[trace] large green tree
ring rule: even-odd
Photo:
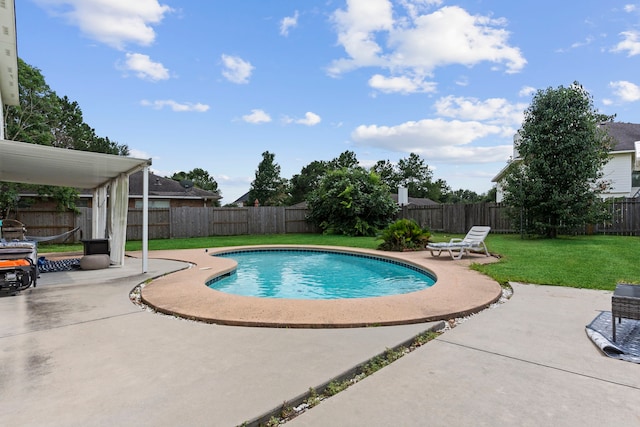
[[[308,195],[319,185],[320,181],[329,169],[328,163],[324,161],[314,161],[302,168],[300,173],[293,175],[290,181],[290,197],[289,204],[292,205],[305,201]]]
[[[389,160],[379,161],[370,169],[377,173],[386,184],[390,187],[392,191],[397,191],[398,187],[402,186],[407,188],[409,197],[428,198],[435,201],[445,201],[445,196],[448,190],[446,183],[442,180],[433,181],[433,172],[422,158],[418,155],[414,153],[410,153],[409,157],[401,159],[394,165]]]
[[[255,178],[251,185],[248,197],[249,203],[253,203],[256,199],[261,206],[280,206],[285,204],[288,198],[287,187],[287,180],[280,176],[281,170],[280,166],[275,162],[275,154],[266,151],[262,153],[263,159],[259,164],[255,174]]]
[[[309,195],[308,200],[310,212],[309,220],[318,226],[326,233],[356,236],[372,236],[385,227],[393,220],[398,209],[397,204],[392,200],[389,189],[380,179],[376,173],[367,171],[360,167],[331,170],[323,178],[318,187]]]
[[[187,172],[182,171],[174,173],[170,178],[170,179],[181,182],[184,181],[191,181],[194,187],[220,194],[217,181],[209,174],[209,172],[201,168],[195,168]],[[218,199],[214,205],[218,207],[221,205]]]
[[[51,129],[54,139],[52,145],[59,148],[63,148],[126,156],[130,153],[127,145],[121,145],[111,140],[107,137],[101,137],[97,135],[94,129],[84,122],[83,115],[78,103],[70,100],[67,96],[58,99],[58,104],[50,123]]]
[[[4,111],[5,135],[7,139],[56,147],[112,154],[127,155],[129,151],[127,145],[120,145],[106,137],[98,137],[94,130],[85,123],[79,105],[65,97],[61,98],[50,88],[40,70],[31,66],[18,57],[18,75],[19,105],[6,107]],[[0,182],[0,216],[7,217],[12,209],[16,209],[19,200],[18,195],[22,189],[56,201],[59,209],[74,209],[78,193],[75,189],[63,187],[22,185],[18,187],[15,183]],[[28,199],[20,202],[29,204]]]
[[[205,170],[201,168],[195,168],[190,171],[186,172],[183,171],[174,173],[170,178],[176,181],[180,181],[187,180],[191,181],[197,187],[201,189],[214,192],[218,192],[218,184],[214,178]]]
[[[371,171],[372,171],[379,175],[380,179],[391,189],[391,191],[395,192],[401,184],[401,179],[400,175],[397,170],[396,166],[388,160],[379,160],[375,165],[371,167]],[[413,197],[413,194],[410,195]]]
[[[602,180],[602,167],[608,162],[611,139],[598,125],[604,120],[613,120],[611,116],[604,116],[595,110],[591,96],[578,82],[568,87],[549,88],[537,91],[527,111],[515,145],[520,157],[511,162],[504,185],[505,194],[504,203],[510,205],[512,218],[519,224],[523,233],[553,238],[560,234],[573,232],[582,226],[602,220],[605,214],[599,194],[608,186]]]
[[[328,165],[329,169],[334,170],[344,168],[353,168],[358,167],[359,163],[356,155],[354,151],[347,150],[342,153],[336,158],[330,161],[329,161]]]
[[[292,205],[298,203],[305,201],[311,192],[318,187],[320,181],[329,171],[336,170],[343,168],[353,168],[358,167],[358,160],[354,152],[347,150],[342,153],[337,157],[329,161],[314,161],[302,168],[301,172],[293,176],[289,183],[289,190],[290,198],[288,204]]]

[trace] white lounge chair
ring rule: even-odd
[[[433,243],[427,244],[426,249],[430,250],[432,256],[439,256],[444,251],[448,251],[450,255],[453,259],[461,259],[464,254],[468,254],[471,252],[484,252],[488,257],[490,255],[484,241],[492,228],[488,226],[473,226],[463,239],[457,238],[452,238],[449,242]]]

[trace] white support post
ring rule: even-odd
[[[149,167],[148,165],[143,168],[143,207],[142,230],[142,273],[146,273],[148,270],[148,191]]]

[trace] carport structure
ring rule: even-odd
[[[91,238],[106,238],[110,240],[110,256],[112,264],[120,266],[124,265],[127,222],[129,175],[140,170],[144,170],[143,205],[143,256],[142,271],[147,273],[148,243],[148,170],[152,160],[58,148],[9,140],[5,139],[3,115],[4,105],[19,106],[19,97],[17,41],[15,19],[15,3],[11,0],[0,4],[0,73],[0,181],[93,189],[92,222]]]
[[[143,208],[143,272],[147,272],[148,238],[148,171],[152,160],[65,149],[2,139],[0,143],[0,181],[93,189],[91,238],[106,238],[110,239],[110,254],[112,265],[124,265],[127,222],[129,175],[140,170],[144,170]]]

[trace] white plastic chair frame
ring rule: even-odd
[[[452,238],[449,242],[433,243],[427,244],[426,249],[430,250],[432,256],[437,257],[444,251],[447,251],[453,259],[461,259],[465,254],[469,254],[471,252],[484,252],[486,256],[491,256],[484,241],[492,228],[488,226],[473,226],[463,239],[457,238]]]

